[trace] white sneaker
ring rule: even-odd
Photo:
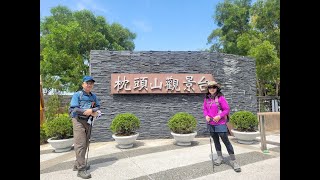
[[[214,165],[218,165],[217,166],[221,165],[221,164],[223,161],[223,157],[222,156],[218,156],[218,158],[214,160]]]
[[[230,163],[235,171],[237,172],[241,172],[241,170],[240,165],[234,160],[233,162],[231,159]]]

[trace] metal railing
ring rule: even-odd
[[[269,152],[267,148],[265,124],[266,124],[265,120],[265,116],[269,114],[267,113],[274,112],[280,112],[280,96],[259,96],[257,97],[258,105],[258,114],[257,112],[259,123],[259,127],[261,142],[261,149],[264,153],[268,153]]]
[[[280,112],[280,96],[257,96],[258,112]]]

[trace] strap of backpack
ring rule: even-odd
[[[83,100],[82,99],[83,93],[84,92],[80,91],[79,101]]]
[[[220,104],[218,101],[218,99],[219,98],[215,97],[214,101],[217,106],[218,106],[220,112],[221,111],[222,111]],[[227,122],[229,122],[229,115],[227,115]]]
[[[96,101],[96,96],[94,96],[90,91],[90,97],[91,103],[94,103],[95,105]],[[83,91],[79,91],[80,95],[79,96],[79,103],[82,99],[83,95]]]
[[[221,111],[222,111],[220,104],[218,101],[218,97],[215,97],[214,101],[217,106],[218,106],[220,112]]]

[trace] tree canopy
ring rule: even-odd
[[[258,91],[257,94],[261,96],[268,95],[279,95],[280,85],[280,0],[258,0],[252,4],[250,0],[225,0],[217,5],[215,11],[213,18],[218,27],[217,29],[214,29],[208,37],[208,44],[211,44],[210,51],[214,51],[251,57],[256,60],[257,87]]]
[[[40,72],[43,79],[43,87],[46,94],[53,89],[60,91],[77,91],[81,85],[82,76],[89,74],[90,54],[90,50],[134,50],[135,46],[133,41],[137,35],[118,23],[109,24],[103,16],[95,16],[90,10],[71,11],[68,7],[62,6],[58,6],[51,9],[51,15],[40,19]]]

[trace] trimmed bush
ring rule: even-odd
[[[58,113],[59,115],[59,108],[61,103],[61,99],[60,99],[59,95],[55,94],[51,95],[50,95],[47,101],[46,106],[46,111],[44,112],[45,114],[46,122],[48,122],[54,119],[57,115]]]
[[[170,130],[175,133],[180,134],[187,134],[192,133],[195,131],[197,124],[197,120],[192,115],[185,112],[179,112],[170,118],[170,119],[167,124]]]
[[[56,140],[61,139],[67,139],[72,137],[73,135],[73,125],[71,119],[68,114],[60,114],[50,121],[45,123],[44,129],[47,136]]]
[[[113,133],[118,136],[127,136],[135,134],[135,132],[139,127],[140,129],[140,121],[138,117],[131,113],[121,113],[123,114],[119,114],[113,119],[110,127]]]
[[[230,116],[230,124],[231,122],[234,126],[236,130],[244,132],[255,132],[258,125],[258,120],[257,116],[252,113],[253,112],[247,111],[238,111],[234,113]]]
[[[47,143],[47,139],[48,139],[45,132],[44,128],[44,124],[40,126],[40,145],[43,144]]]

